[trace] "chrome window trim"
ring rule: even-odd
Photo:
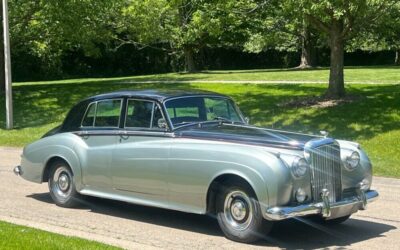
[[[174,130],[185,126],[185,125],[174,127],[174,126],[168,112],[166,105],[167,102],[173,100],[185,98],[201,97],[204,98],[219,98],[228,100],[232,102],[233,106],[233,107],[238,114],[243,123],[245,123],[245,120],[242,113],[236,104],[233,100],[233,99],[227,96],[211,95],[188,95],[184,96],[181,96],[168,98],[163,101],[163,104],[162,102],[167,118],[168,116],[168,122],[170,125],[172,130]]]
[[[154,113],[155,106],[155,102],[153,102],[151,116],[150,125],[150,129],[154,128],[153,127]]]
[[[79,128],[119,128],[120,126],[120,122],[121,114],[123,106],[123,98],[113,98],[109,99],[106,99],[94,101],[88,104],[84,115],[82,119],[81,124]],[[109,101],[116,101],[114,100],[119,100],[120,102],[120,108],[119,113],[118,126],[95,126],[95,122],[96,120],[98,103],[100,102]],[[93,104],[95,104],[95,113],[93,122],[92,126],[84,126],[82,125],[84,120],[86,117],[88,110],[89,112],[89,107]]]
[[[164,134],[164,131],[158,131],[155,129],[160,129],[162,128],[158,128],[154,129],[153,127],[154,111],[156,106],[158,107],[163,118],[165,121],[165,116],[160,104],[157,101],[153,100],[138,98],[127,98],[126,105],[125,115],[124,124],[124,129],[135,129],[135,130],[139,129],[154,130],[152,131],[163,132]],[[150,127],[134,127],[126,126],[127,116],[128,118],[128,113],[129,101],[131,100],[138,101],[142,101],[149,102],[153,103],[152,112],[151,116]],[[169,127],[168,123],[167,126]]]

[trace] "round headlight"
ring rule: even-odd
[[[353,151],[351,155],[346,158],[346,160],[345,165],[348,170],[353,170],[359,165],[360,161],[360,156],[358,152],[357,151]]]
[[[306,174],[308,166],[308,164],[306,160],[304,158],[296,157],[293,162],[292,165],[291,169],[292,173],[295,177],[302,177]]]

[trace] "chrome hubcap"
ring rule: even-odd
[[[237,230],[244,230],[248,228],[253,218],[253,206],[251,202],[251,198],[245,193],[241,191],[237,190],[230,193],[226,196],[224,204],[224,215],[226,220],[230,226]]]
[[[50,182],[49,183],[50,188],[53,194],[60,200],[67,200],[69,197],[71,193],[71,189],[72,175],[69,169],[65,166],[59,166],[54,173]]]
[[[231,210],[232,216],[235,220],[240,221],[244,219],[247,213],[246,205],[245,205],[243,201],[239,200],[236,200],[231,207]]]
[[[68,191],[69,185],[69,179],[68,174],[67,176],[64,172],[63,174],[61,174],[58,180],[58,184],[60,189],[65,192],[67,189]]]

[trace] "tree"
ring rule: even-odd
[[[122,11],[123,14],[119,32],[119,36],[120,46],[127,44],[135,44],[138,48],[151,47],[164,50],[170,54],[179,56],[184,55],[185,66],[185,70],[189,72],[197,71],[193,55],[196,48],[200,45],[204,31],[195,28],[195,23],[199,22],[201,11],[200,13],[198,1],[182,0],[155,0],[133,1],[127,0]]]
[[[124,27],[120,31],[119,37],[121,44],[134,44],[139,48],[151,46],[157,49],[162,49],[178,58],[183,57],[186,72],[193,72],[199,69],[195,61],[195,54],[202,48],[209,46],[235,46],[243,35],[238,32],[247,33],[243,28],[246,21],[245,12],[252,9],[257,4],[252,0],[241,0],[237,1],[227,0],[216,1],[210,0],[151,0],[137,1],[127,0],[126,5],[123,10],[123,15],[120,27]]]
[[[62,64],[61,57],[66,51],[81,49],[88,55],[93,56],[99,56],[98,44],[105,43],[113,37],[112,23],[119,1],[97,0],[87,0],[83,1],[67,0],[49,0],[45,1],[37,0],[9,0],[11,45],[13,54],[29,54],[46,64],[48,68],[58,68]]]
[[[300,56],[300,63],[298,68],[310,68],[315,66],[315,50],[317,46],[317,42],[318,38],[317,33],[310,25],[301,13],[293,14],[292,10],[288,9],[282,1],[264,1],[257,10],[255,19],[252,24],[252,33],[245,46],[246,51],[258,53],[259,52],[266,49],[273,49],[281,51],[301,51]],[[257,19],[259,20],[257,24]]]
[[[344,0],[324,0],[320,1],[312,0],[289,0],[284,2],[285,8],[293,13],[300,12],[304,14],[307,20],[313,27],[317,29],[328,38],[328,43],[331,50],[330,57],[330,65],[329,86],[325,96],[331,98],[338,98],[345,96],[344,77],[344,48],[347,41],[361,31],[366,29],[380,18],[389,10],[393,7],[397,0],[356,0],[352,1]]]

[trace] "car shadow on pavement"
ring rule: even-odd
[[[288,249],[310,249],[336,247],[343,247],[345,248],[353,244],[374,238],[383,237],[383,233],[397,229],[397,228],[391,225],[364,220],[356,219],[352,219],[352,218],[341,224],[335,225],[323,225],[304,218],[296,218],[284,221],[276,222],[271,233],[262,241],[256,244],[262,246],[275,246]]]
[[[308,249],[336,247],[346,247],[370,239],[380,237],[386,232],[397,229],[395,226],[371,221],[356,219],[351,219],[339,225],[322,225],[307,219],[301,218],[296,218],[275,223],[272,232],[263,238],[265,239],[255,244],[259,246],[271,246],[289,249]],[[143,206],[110,200],[91,197],[86,197],[81,202],[82,205],[75,209],[86,209],[91,212],[158,225],[210,235],[224,237],[215,218],[211,216],[198,215],[157,208]],[[39,193],[26,196],[42,202],[53,203],[49,193]]]

